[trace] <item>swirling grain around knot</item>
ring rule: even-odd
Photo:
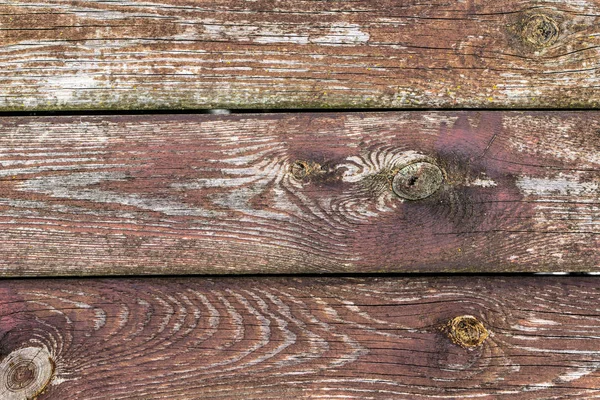
[[[3,256],[0,275],[90,275],[109,274],[377,272],[504,271],[592,270],[600,268],[599,182],[600,144],[597,139],[600,122],[599,113],[445,112],[416,112],[412,113],[323,113],[240,115],[182,115],[4,118],[0,126],[0,246]],[[411,174],[403,185],[398,176],[418,165],[430,165],[436,175],[424,194],[414,197]]]
[[[23,349],[31,349],[52,359],[53,375],[38,399],[211,399],[351,398],[388,399],[463,399],[488,397],[514,399],[600,398],[600,344],[600,314],[588,306],[600,300],[595,279],[542,277],[450,278],[328,278],[307,276],[292,278],[220,278],[17,281],[1,281],[0,333],[2,377],[15,371],[6,362]],[[18,382],[30,383],[31,376],[21,372]]]

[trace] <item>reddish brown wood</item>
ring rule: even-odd
[[[162,115],[158,116],[3,118],[0,127],[0,235],[2,275],[231,273],[441,271],[534,271],[597,270],[600,266],[600,114],[596,112],[567,113],[511,112],[418,112],[400,113],[231,115],[227,116]],[[425,159],[442,169],[445,175],[440,189],[425,199],[410,201],[397,197],[392,189],[393,175],[407,163]]]
[[[357,0],[255,0],[159,0],[151,2],[125,0],[70,2],[55,0],[22,0],[0,4],[0,110],[261,108],[498,107],[596,107],[600,105],[598,66],[600,0],[525,0],[469,1]]]
[[[598,280],[594,278],[519,277],[371,278],[214,278],[87,280],[9,280],[0,282],[0,378],[11,370],[3,361],[31,347],[56,367],[39,400],[102,399],[282,399],[286,398],[367,399],[482,399],[592,399],[600,397],[600,322]],[[455,341],[461,325],[449,336],[449,321],[474,319],[489,335],[463,348]],[[28,388],[2,392],[2,399]]]

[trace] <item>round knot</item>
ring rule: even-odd
[[[445,329],[452,342],[462,347],[469,348],[477,347],[483,343],[489,335],[488,331],[481,322],[472,316],[466,315],[456,317],[449,321]]]
[[[54,364],[49,354],[44,348],[28,347],[11,352],[0,364],[0,389],[3,393],[3,399],[8,400],[24,400],[33,398],[42,392],[52,377],[54,370]]]
[[[424,161],[420,161],[408,165],[402,168],[397,172],[392,181],[392,188],[395,194],[403,198],[410,200],[419,200],[429,197],[439,189],[444,179],[441,169],[432,163]]]
[[[529,43],[540,48],[551,46],[557,39],[559,34],[559,28],[557,22],[553,19],[545,15],[537,14],[531,16],[524,22],[522,34],[525,40]]]

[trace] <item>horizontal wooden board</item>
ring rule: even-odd
[[[531,271],[599,270],[600,264],[600,113],[484,112],[409,112],[401,113],[316,114],[103,116],[89,117],[25,117],[3,118],[0,125],[0,274],[5,276],[28,275],[91,275],[114,274],[360,272]],[[443,171],[443,182],[437,191],[422,200],[407,200],[396,195],[393,184],[404,165],[425,159]]]
[[[345,399],[588,399],[600,398],[600,292],[597,278],[517,277],[384,278],[278,278],[71,280],[1,280],[0,329],[1,338],[0,385],[2,399],[23,399],[19,395],[43,392],[39,399],[290,399],[294,398]],[[470,344],[460,339],[472,336],[478,339]],[[475,322],[453,324],[454,320]]]
[[[221,0],[97,1],[21,0],[0,3],[0,110],[221,108],[474,107],[599,107],[600,97],[598,68],[600,41],[600,0],[534,0],[468,1],[438,0],[423,2],[408,0],[307,1],[289,0],[261,0],[245,1]]]

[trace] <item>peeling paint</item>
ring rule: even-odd
[[[525,195],[532,196],[555,196],[559,195],[566,196],[600,196],[600,183],[596,182],[581,182],[578,176],[574,175],[559,174],[558,176],[551,178],[541,178],[524,176],[517,179],[516,183],[519,188]]]

